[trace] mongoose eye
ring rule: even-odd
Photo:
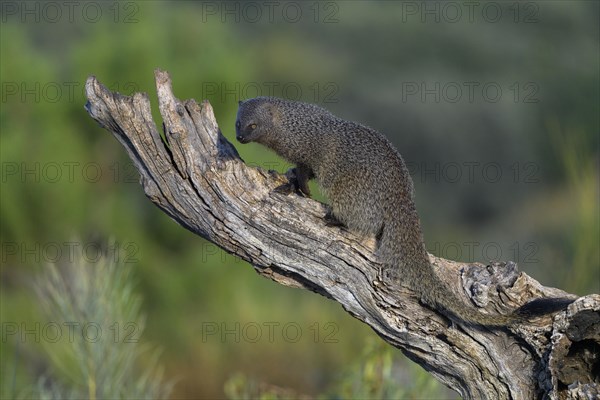
[[[248,127],[251,127],[249,128],[253,130],[257,128],[257,125],[253,123],[254,124],[252,124]]]

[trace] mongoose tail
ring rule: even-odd
[[[378,249],[379,255],[384,262],[390,265],[391,276],[396,276],[396,280],[407,285],[418,294],[423,303],[436,310],[449,313],[460,320],[486,326],[507,326],[525,322],[532,318],[563,310],[575,300],[568,298],[542,298],[533,300],[521,306],[508,315],[483,313],[472,305],[467,304],[437,276],[434,267],[430,262],[422,237],[419,218],[413,202],[406,202],[403,206],[392,210],[392,218],[383,226]],[[411,227],[411,232],[407,232],[406,227]],[[410,285],[416,282],[421,284]]]

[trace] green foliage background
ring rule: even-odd
[[[419,372],[394,349],[371,353],[373,333],[334,303],[309,292],[280,287],[255,275],[252,268],[178,226],[146,199],[123,149],[112,136],[97,126],[85,112],[84,81],[90,75],[123,94],[144,90],[155,103],[153,69],[169,70],[178,98],[210,99],[224,135],[233,142],[237,99],[263,94],[292,97],[321,104],[341,116],[368,124],[389,136],[411,167],[428,248],[436,255],[468,261],[485,261],[491,258],[512,259],[542,283],[580,294],[600,292],[598,162],[600,100],[598,3],[561,1],[517,3],[499,2],[503,15],[498,22],[488,22],[478,10],[470,22],[465,9],[458,20],[439,2],[439,23],[432,14],[411,14],[406,5],[425,6],[420,2],[303,2],[298,23],[281,14],[285,3],[278,3],[271,20],[263,3],[261,19],[239,2],[144,2],[103,3],[101,18],[84,18],[83,6],[76,8],[72,22],[66,12],[55,23],[52,14],[43,14],[44,2],[26,2],[32,8],[39,7],[39,20],[2,7],[0,47],[2,94],[0,116],[2,179],[0,215],[1,255],[1,319],[30,327],[43,320],[30,286],[37,269],[52,261],[64,262],[70,246],[85,248],[115,237],[133,268],[147,318],[143,341],[160,345],[167,378],[178,380],[172,392],[175,398],[213,398],[239,394],[238,381],[255,380],[309,395],[352,396],[447,397],[445,389],[420,384]],[[1,358],[2,394],[31,386],[47,366],[34,339],[3,336]],[[274,322],[299,324],[303,332],[298,342],[287,341],[278,327],[273,342],[264,334],[255,344],[243,336],[206,334],[208,325],[233,329]],[[236,147],[247,162],[284,172],[288,164],[254,144]],[[371,388],[372,380],[351,366],[386,365],[390,356],[387,380],[403,384],[396,389]],[[429,89],[440,83],[439,100],[433,95],[409,95],[407,89],[423,84]],[[499,101],[488,101],[479,89],[488,82],[501,86]],[[500,166],[501,180],[482,174],[484,166]],[[478,82],[473,102],[468,99],[465,82]],[[464,90],[461,99],[453,102],[456,84]],[[450,167],[458,165],[462,174],[458,180]],[[471,180],[465,162],[476,166]],[[323,336],[334,331],[332,343]],[[154,103],[155,122],[161,123]],[[10,2],[20,10],[25,3]]]

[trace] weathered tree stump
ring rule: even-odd
[[[184,227],[249,262],[258,273],[283,285],[308,289],[338,302],[352,315],[367,324],[388,343],[395,346],[445,384],[470,399],[598,398],[600,390],[600,295],[590,295],[575,300],[565,311],[533,320],[526,324],[497,329],[475,326],[450,319],[423,306],[409,289],[389,291],[374,253],[375,239],[361,237],[349,231],[324,225],[324,205],[309,198],[276,194],[272,190],[287,180],[283,175],[246,166],[233,146],[220,132],[210,104],[206,100],[199,105],[193,100],[180,101],[173,96],[169,74],[156,70],[155,77],[166,142],[162,138],[152,118],[148,95],[136,93],[131,97],[111,92],[93,77],[87,78],[87,112],[103,127],[110,131],[123,145],[140,174],[145,193],[156,205]],[[517,269],[514,263],[464,264],[431,256],[431,260],[448,285],[461,294],[466,304],[488,313],[507,313],[536,297],[576,297],[554,288],[545,287]]]

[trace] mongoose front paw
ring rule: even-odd
[[[288,169],[285,174],[288,179],[289,183],[293,186],[294,191],[298,194],[306,197],[310,197],[310,192],[308,186],[308,178],[305,171],[297,167]]]
[[[308,183],[306,179],[303,175],[299,174],[297,168],[290,168],[285,174],[288,180],[288,183],[279,186],[274,189],[274,192],[286,195],[288,195],[294,192],[299,195],[306,197],[310,197],[310,192],[308,187]]]
[[[272,190],[274,191],[273,192],[285,195],[288,195],[296,191],[295,185],[293,185],[293,184],[289,182],[281,185]]]

